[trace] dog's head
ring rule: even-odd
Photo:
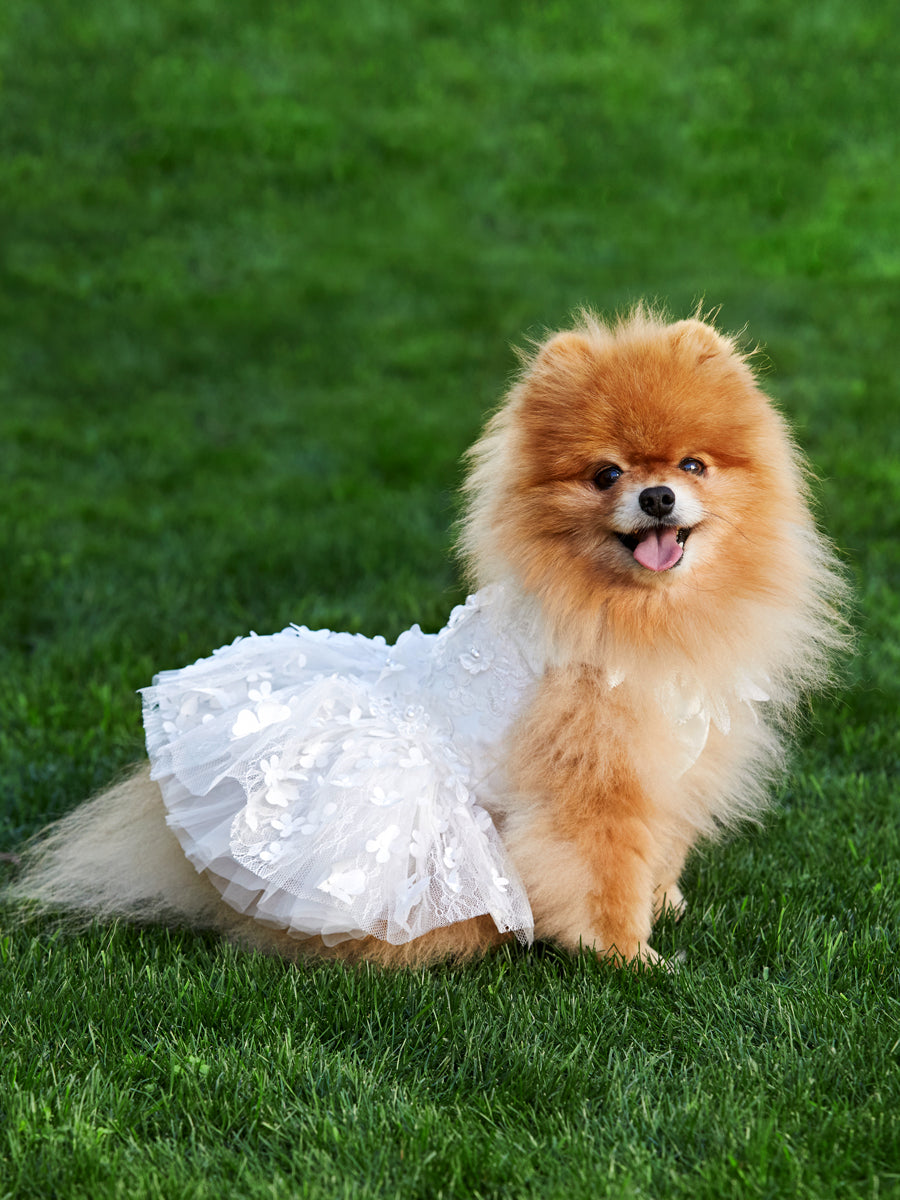
[[[791,576],[788,528],[808,525],[801,471],[786,425],[759,388],[748,363],[733,341],[698,319],[669,324],[641,308],[613,328],[588,317],[581,328],[549,338],[526,364],[522,377],[472,453],[474,468],[468,484],[472,502],[463,541],[480,581],[512,572],[528,591],[559,607],[581,611],[628,598],[656,596],[667,606],[744,596],[761,597],[781,570]]]

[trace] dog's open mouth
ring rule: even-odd
[[[691,528],[659,525],[630,534],[616,533],[616,538],[633,554],[635,561],[645,568],[655,572],[666,571],[677,565],[682,559],[684,546],[691,532]]]

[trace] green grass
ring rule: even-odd
[[[325,967],[295,969],[168,934],[118,931],[78,946],[37,938],[20,952],[14,998],[27,1006],[32,1049],[18,1059],[19,1091],[10,1098],[9,1155],[20,1195],[134,1193],[139,1180],[148,1194],[213,1196],[574,1195],[758,1195],[872,1194],[867,1182],[873,1146],[888,1144],[891,1134],[884,1085],[872,1087],[875,1072],[887,1072],[890,1053],[874,996],[862,1006],[840,990],[848,981],[827,952],[837,932],[825,930],[807,949],[825,958],[806,980],[735,969],[708,934],[693,956],[704,962],[674,978],[612,973],[586,959],[513,953],[461,973],[448,970],[385,977],[365,971],[339,975]],[[78,1021],[59,1017],[60,985],[79,1008]],[[871,1076],[858,1077],[855,1062],[860,1041],[871,1055]]]
[[[768,384],[792,419],[818,473],[822,520],[845,552],[858,597],[859,647],[838,693],[817,703],[766,827],[691,860],[685,922],[661,929],[657,944],[688,959],[676,975],[622,974],[545,950],[509,953],[470,968],[391,976],[314,966],[298,970],[183,934],[113,928],[73,935],[38,922],[0,934],[0,1196],[820,1197],[900,1196],[900,834],[900,555],[900,426],[896,404],[896,332],[900,318],[900,162],[896,154],[897,20],[876,0],[789,6],[769,0],[580,3],[338,0],[328,6],[255,0],[6,0],[0,11],[0,783],[0,849],[12,853],[25,836],[111,779],[142,752],[135,688],[251,628],[267,633],[293,620],[392,636],[415,620],[434,630],[462,593],[449,553],[460,457],[514,369],[509,344],[561,323],[583,302],[608,311],[646,295],[684,316],[700,298],[765,346]]]

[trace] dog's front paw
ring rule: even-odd
[[[687,902],[677,883],[673,881],[657,888],[654,897],[654,922],[666,915],[672,916],[676,920],[681,920],[687,908]]]
[[[628,949],[621,949],[614,944],[604,951],[595,950],[599,958],[618,968],[629,966],[633,968],[646,967],[668,971],[673,970],[675,964],[670,960],[665,958],[650,946],[642,943]]]

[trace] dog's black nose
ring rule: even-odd
[[[642,510],[650,516],[660,518],[668,515],[674,507],[676,498],[672,489],[666,486],[656,486],[644,489],[639,496],[639,503]]]

